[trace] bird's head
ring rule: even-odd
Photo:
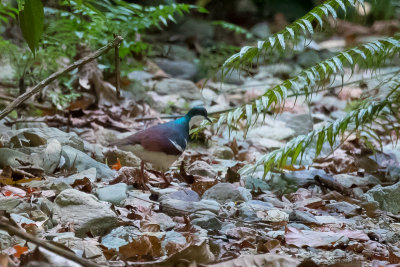
[[[193,107],[186,115],[186,117],[188,117],[190,119],[195,116],[202,116],[210,122],[213,122],[208,118],[208,114],[207,111],[204,107],[200,106],[195,106],[197,107]]]

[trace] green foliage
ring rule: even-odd
[[[240,67],[250,66],[254,59],[261,57],[263,54],[278,51],[282,53],[298,44],[300,40],[305,39],[300,37],[310,36],[314,35],[314,31],[313,24],[317,24],[322,29],[324,26],[324,21],[328,16],[332,16],[334,20],[337,19],[337,9],[340,9],[346,12],[346,5],[355,6],[356,3],[363,5],[363,0],[329,0],[314,8],[308,13],[281,31],[268,38],[268,40],[258,41],[257,46],[246,46],[242,48],[240,52],[233,55],[225,61],[223,68],[223,72],[225,75],[234,69],[238,69]]]
[[[9,22],[9,18],[15,19],[18,12],[18,10],[14,8],[7,4],[1,3],[0,1],[0,22],[8,23]]]
[[[34,55],[39,43],[41,37],[43,32],[44,20],[44,15],[43,6],[41,0],[30,0],[25,3],[23,10],[20,11],[18,16],[19,18],[19,22],[22,34],[30,49]]]
[[[239,120],[246,120],[246,131],[255,124],[260,115],[265,115],[272,110],[280,110],[286,98],[304,95],[307,101],[311,99],[314,93],[327,89],[326,86],[338,75],[343,78],[346,67],[354,71],[355,66],[370,69],[377,69],[399,55],[400,49],[400,34],[390,38],[383,38],[373,42],[362,44],[339,53],[335,56],[304,70],[297,75],[266,91],[262,96],[251,102],[243,105],[228,112],[221,114],[216,124],[217,130],[225,123],[230,132],[235,129],[240,129]],[[366,134],[375,138],[379,136],[367,125],[378,117],[382,120],[393,120],[398,122],[399,92],[400,79],[397,72],[389,80],[392,84],[391,93],[383,100],[370,98],[362,102],[352,111],[343,118],[326,125],[322,128],[311,132],[307,135],[297,137],[289,142],[282,148],[274,151],[261,157],[254,166],[250,165],[242,169],[240,173],[248,173],[260,165],[264,165],[265,174],[273,168],[280,168],[286,165],[298,164],[298,159],[302,157],[304,153],[310,149],[315,149],[315,158],[321,153],[323,145],[327,142],[333,150],[341,137],[349,130],[353,131],[364,130]],[[249,46],[243,47],[240,52],[227,59],[224,64],[223,69],[225,75],[232,71],[251,65],[254,59],[266,53],[273,53],[277,50],[283,52],[294,47],[300,38],[308,35],[312,37],[315,31],[312,25],[318,24],[322,30],[324,24],[323,20],[330,15],[335,19],[337,18],[336,9],[340,8],[345,12],[349,6],[354,7],[357,2],[362,5],[363,1],[329,0],[316,7],[304,16],[267,40],[258,42],[257,47]],[[205,127],[208,123],[204,122],[199,128]],[[198,129],[191,132],[197,133]]]
[[[245,29],[237,25],[224,21],[214,21],[213,24],[216,25],[217,25],[225,29],[233,32],[237,34],[243,34],[247,39],[251,39],[255,37],[254,36],[252,33]]]

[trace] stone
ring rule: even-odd
[[[186,99],[195,100],[200,98],[200,91],[193,82],[186,80],[172,78],[170,79],[164,79],[154,84],[154,89],[157,93],[161,95],[165,95],[176,94]]]
[[[50,139],[48,142],[46,147],[42,153],[43,157],[43,164],[42,166],[44,170],[48,173],[52,174],[59,165],[60,161],[61,153],[61,145],[59,141],[55,139]]]
[[[3,250],[8,248],[12,246],[13,245],[13,241],[11,236],[9,235],[7,231],[1,230],[0,231],[0,250]]]
[[[384,187],[380,186],[382,185],[377,185],[368,191],[363,195],[362,194],[363,199],[374,204],[382,210],[388,211],[396,214],[400,213],[400,182],[393,185]]]
[[[215,185],[203,193],[202,199],[213,200],[217,201],[218,203],[223,204],[228,201],[239,202],[237,201],[245,202],[250,201],[252,197],[250,192],[247,189],[243,188],[238,188],[233,185],[229,183],[220,183]]]
[[[166,198],[160,202],[161,204],[161,211],[171,216],[180,216],[189,213],[195,213],[195,212],[208,210],[216,214],[219,212],[220,206],[217,201],[209,200],[202,200],[198,202],[189,202],[181,200],[173,199]]]
[[[362,209],[358,206],[354,204],[349,203],[344,201],[339,201],[341,202],[337,202],[331,203],[326,205],[326,208],[331,211],[346,215],[344,216],[346,217],[351,217],[361,214]]]
[[[260,66],[259,68],[259,72],[263,72],[270,73],[274,76],[277,77],[284,79],[286,79],[292,76],[294,74],[292,73],[297,73],[299,70],[299,68],[296,68],[296,66],[292,64],[292,65],[284,63],[278,63],[276,64],[271,64],[267,66]]]
[[[157,92],[153,91],[149,91],[145,93],[152,99],[153,105],[152,103],[152,108],[160,112],[169,113],[171,112],[171,108],[173,108],[184,109],[187,105],[187,103],[185,99],[184,99],[178,94],[159,95]]]
[[[262,191],[266,191],[270,190],[270,187],[267,182],[263,179],[262,178],[262,174],[260,178],[248,176],[241,179],[245,182],[245,187],[250,190],[255,191],[261,190]]]
[[[75,189],[66,189],[59,194],[54,201],[55,205],[53,211],[53,221],[59,224],[72,223],[77,237],[83,237],[89,232],[95,235],[102,235],[113,227],[114,227],[117,222],[117,216],[111,209],[109,203],[100,201],[93,195],[82,192]]]
[[[214,37],[214,27],[209,21],[195,18],[191,18],[187,17],[181,24],[177,26],[176,32],[186,40],[194,38],[199,41],[202,46],[207,46],[211,44]]]
[[[167,232],[164,239],[161,244],[164,250],[166,250],[166,245],[167,247],[168,243],[172,243],[184,246],[187,242],[185,237],[179,232],[173,231],[173,230]]]
[[[195,202],[200,201],[200,199],[199,195],[195,191],[188,189],[182,189],[184,190],[179,190],[175,192],[164,195],[159,198],[159,201],[161,201],[166,198],[174,199],[186,201]]]
[[[148,192],[144,192],[141,190],[130,190],[128,191],[128,195],[127,197],[121,206],[128,206],[136,207],[141,206],[147,209],[154,207],[154,204],[149,201],[151,201],[150,198],[151,194]]]
[[[56,242],[61,244],[71,249],[77,255],[84,258],[89,259],[99,264],[99,266],[104,266],[106,259],[103,254],[102,249],[99,247],[100,243],[95,240],[91,239],[87,239],[83,240],[79,238],[67,236],[59,236],[56,240]]]
[[[293,212],[289,214],[289,217],[290,221],[295,221],[307,223],[311,223],[319,225],[319,223],[315,216],[310,213],[304,211],[298,210],[293,210]]]
[[[282,121],[286,123],[287,127],[288,127],[295,131],[295,136],[308,134],[309,132],[313,130],[313,125],[312,118],[309,113],[297,114],[293,114],[288,112],[284,112],[284,113],[277,116],[277,119]]]
[[[188,167],[187,172],[188,173],[192,175],[197,175],[205,177],[213,178],[217,176],[217,174],[215,170],[207,163],[203,161],[195,161]]]
[[[333,176],[333,179],[343,186],[347,188],[351,188],[355,186],[357,186],[376,185],[380,183],[379,179],[371,175],[367,174],[363,177],[353,175],[349,174],[338,174]]]
[[[287,127],[285,123],[278,123],[278,121],[273,125],[265,125],[257,127],[250,128],[247,134],[247,138],[252,141],[254,140],[256,141],[261,138],[265,138],[274,140],[279,141],[288,139],[294,136],[295,135],[295,131],[291,128]]]
[[[303,52],[298,54],[297,59],[297,63],[301,66],[305,68],[307,68],[313,66],[317,64],[322,60],[317,51],[310,49],[305,50],[307,51],[303,51]]]
[[[5,210],[3,211],[9,212],[13,211],[18,205],[22,203],[22,202],[21,198],[17,197],[9,196],[11,197],[0,197],[0,210]]]
[[[262,23],[258,23],[251,27],[250,32],[256,36],[257,37],[261,39],[265,39],[271,35],[270,29],[268,23],[266,22],[260,22]]]
[[[261,201],[257,200],[253,200],[243,203],[242,203],[238,206],[239,214],[240,217],[247,221],[255,221],[261,219],[257,216],[257,212],[261,211],[266,213],[267,212],[274,207],[271,203]]]
[[[101,242],[101,244],[109,249],[117,249],[122,246],[129,244],[134,239],[141,236],[142,235],[140,231],[135,227],[131,226],[119,226],[111,231],[110,233],[102,237]]]
[[[127,195],[127,184],[123,183],[116,183],[118,184],[109,185],[102,188],[98,188],[95,192],[99,199],[100,200],[109,202],[115,205],[120,205],[120,203],[126,199]]]
[[[247,74],[243,71],[235,70],[228,73],[228,74],[224,76],[222,75],[221,71],[217,72],[216,77],[217,81],[222,82],[229,84],[238,85],[243,85],[245,80],[245,75]]]
[[[20,167],[21,163],[18,161],[26,162],[30,162],[30,158],[29,155],[23,153],[12,149],[6,148],[0,148],[0,168],[4,168],[6,166],[16,167]]]
[[[78,137],[76,133],[72,132],[68,133],[62,131],[56,128],[50,127],[43,128],[34,128],[22,129],[11,132],[15,135],[10,139],[15,140],[11,142],[18,147],[25,146],[27,144],[26,146],[38,146],[46,144],[48,140],[55,139],[60,142],[62,146],[67,145],[75,148],[82,151],[84,150],[84,141]],[[22,136],[27,140],[18,140]]]
[[[112,180],[117,171],[112,170],[106,165],[93,159],[88,155],[70,146],[63,146],[61,153],[65,160],[63,167],[70,169],[75,168],[79,172],[89,169],[93,167],[96,168],[96,178],[100,178],[104,180]]]
[[[201,215],[202,216],[197,216],[197,218],[192,219],[191,222],[193,224],[208,230],[209,231],[211,230],[216,231],[220,230],[222,226],[222,222],[217,218],[215,214],[209,214],[212,212],[201,211],[203,212],[199,212],[195,214],[197,215]]]
[[[291,171],[283,173],[282,178],[292,184],[298,185],[299,187],[303,187],[308,185],[315,184],[315,178],[316,176],[325,177],[329,176],[324,170],[312,168],[298,171]]]
[[[107,162],[112,163],[117,162],[117,159],[119,159],[121,163],[122,166],[127,167],[139,167],[141,163],[141,159],[131,152],[122,150],[117,148],[108,148],[110,149],[106,149],[103,153],[105,158]]]
[[[67,184],[72,185],[76,180],[80,180],[86,178],[88,178],[91,182],[95,182],[96,180],[96,172],[97,174],[96,168],[93,167],[75,174],[71,175],[67,177],[60,177],[54,180],[55,183],[57,184],[63,182]]]
[[[172,77],[174,78],[188,80],[194,80],[197,74],[198,70],[197,66],[193,63],[188,61],[180,60],[172,60],[161,58],[154,60],[157,65],[164,71]]]
[[[194,62],[196,59],[196,55],[195,51],[191,50],[185,46],[178,45],[172,44],[167,44],[162,46],[162,51],[159,52],[161,52],[163,57],[161,58],[155,58],[155,62],[157,63],[157,60],[167,58],[176,61],[183,61]]]
[[[234,157],[234,153],[233,153],[232,149],[226,146],[218,146],[213,150],[213,154],[216,158],[227,159],[232,159]]]

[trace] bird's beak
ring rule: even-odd
[[[210,118],[206,116],[205,118],[211,123],[212,123],[211,119]]]

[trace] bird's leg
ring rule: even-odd
[[[168,187],[171,183],[166,176],[164,172],[161,172],[161,177],[164,181],[166,186],[164,187]]]
[[[140,172],[141,180],[140,184],[141,182],[142,187],[144,190],[148,190],[149,189],[147,185],[146,184],[146,180],[147,180],[145,176],[144,169],[144,162],[142,159],[141,163]]]

